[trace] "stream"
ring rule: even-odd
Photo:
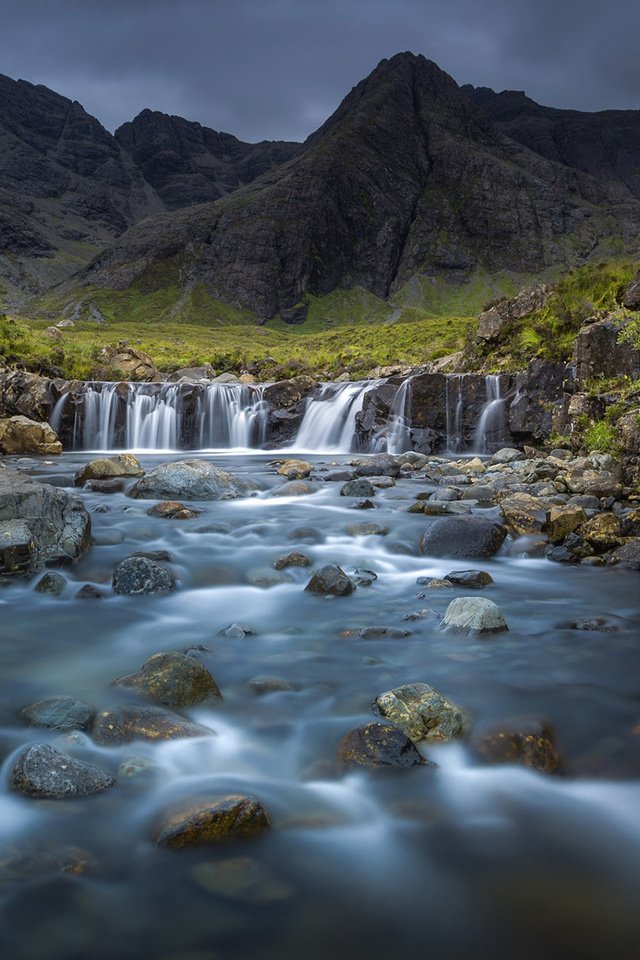
[[[426,518],[405,512],[426,481],[401,477],[395,486],[375,491],[375,510],[357,511],[322,474],[347,462],[348,454],[305,455],[318,478],[311,496],[274,497],[273,451],[200,453],[228,471],[260,481],[265,492],[243,500],[189,504],[201,512],[194,520],[168,520],[146,515],[150,502],[80,490],[91,516],[96,544],[77,566],[66,568],[67,589],[60,599],[34,593],[34,581],[16,580],[0,589],[0,738],[4,758],[0,796],[0,950],[11,960],[372,960],[412,955],[452,960],[511,958],[526,960],[633,960],[640,956],[640,595],[637,572],[557,564],[511,555],[508,540],[495,559],[479,561],[432,560],[417,548]],[[480,766],[463,742],[419,749],[438,765],[378,774],[340,772],[335,765],[337,742],[350,729],[371,720],[375,695],[409,682],[426,682],[470,712],[475,726],[532,717],[552,723],[564,762],[563,775],[549,776],[513,766]],[[216,679],[224,700],[185,712],[216,732],[200,739],[99,747],[83,736],[27,728],[17,716],[22,706],[45,697],[70,694],[101,708],[127,699],[110,685],[115,678],[135,671],[154,652],[194,648]],[[160,816],[174,801],[206,792],[250,794],[271,813],[272,831],[257,840],[180,851],[160,849],[152,841]],[[33,741],[50,743],[113,774],[134,760],[142,770],[103,795],[63,802],[27,800],[7,790],[8,771],[18,749]],[[425,591],[415,580],[473,566],[490,572],[496,582],[483,592],[503,609],[510,632],[485,638],[440,632],[437,619],[462,589]],[[111,594],[111,576],[116,563],[139,550],[168,550],[180,588],[166,596],[128,597]],[[313,569],[333,561],[346,571],[373,570],[378,578],[347,598],[323,598],[303,591]],[[74,473],[93,456],[77,450],[50,462],[6,457],[6,462],[48,483],[72,488]],[[294,549],[306,553],[312,566],[275,571],[273,561]],[[294,688],[257,695],[247,682],[264,676],[281,678]],[[569,624],[580,617],[606,617],[614,631],[575,631]],[[346,527],[373,520],[388,529],[387,536],[351,536]],[[73,594],[87,582],[104,591],[102,599],[76,599]],[[144,468],[189,454],[140,454]],[[253,630],[224,632],[234,623]],[[422,619],[404,619],[426,609]]]

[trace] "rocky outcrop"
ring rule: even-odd
[[[182,500],[215,500],[236,499],[250,494],[258,489],[254,482],[230,474],[218,468],[210,461],[195,459],[160,464],[138,480],[129,492],[130,496],[143,499],[170,499],[180,496]]]
[[[59,455],[62,451],[62,445],[55,433],[47,423],[39,423],[23,416],[16,416],[6,419],[0,419],[0,453],[7,455],[19,455],[30,454],[46,456]]]
[[[527,316],[544,306],[553,291],[553,286],[543,284],[521,290],[514,298],[501,301],[480,314],[476,337],[487,344],[498,341],[510,324],[517,320]]]
[[[585,381],[602,376],[610,377],[627,375],[635,379],[640,377],[640,349],[634,348],[628,343],[620,342],[620,335],[624,326],[624,320],[613,316],[589,322],[579,331],[574,344],[575,377],[580,381]]]
[[[106,346],[100,352],[99,362],[94,372],[96,379],[103,380],[126,380],[134,382],[157,382],[163,379],[151,357],[143,351],[134,348],[123,346]]]
[[[3,568],[2,538],[10,531],[13,538],[21,531],[22,545],[20,567],[24,572],[33,572],[43,563],[68,562],[80,558],[89,548],[91,541],[91,525],[89,516],[81,500],[62,489],[41,483],[11,469],[0,467],[0,573],[12,573],[11,563],[7,564],[5,555]]]

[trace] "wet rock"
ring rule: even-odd
[[[608,559],[609,564],[620,566],[621,568],[633,570],[640,570],[640,537],[635,537],[629,540],[622,546],[615,549],[610,555]]]
[[[195,382],[205,380],[210,380],[217,376],[213,367],[208,362],[200,366],[187,367],[178,369],[168,378],[169,382],[178,382],[186,380]]]
[[[510,464],[519,461],[524,460],[525,456],[523,452],[515,448],[504,447],[506,448],[502,448],[492,455],[491,459],[491,463],[496,464]]]
[[[578,631],[595,632],[610,633],[617,632],[617,626],[606,619],[602,617],[592,617],[590,618],[581,618],[571,623],[570,628]]]
[[[66,587],[66,580],[62,575],[56,572],[48,572],[43,575],[37,583],[34,589],[38,592],[44,594],[57,597],[62,595]]]
[[[90,726],[95,715],[95,708],[84,702],[71,697],[59,696],[38,701],[23,708],[20,713],[20,717],[31,726],[42,728],[62,731],[71,730],[87,730]]]
[[[419,514],[436,517],[441,516],[452,516],[469,515],[471,512],[471,506],[460,502],[440,501],[436,499],[425,501],[418,500],[408,508],[408,513]]]
[[[619,517],[611,513],[601,513],[588,520],[577,529],[578,535],[584,540],[599,554],[623,545],[622,522]]]
[[[176,651],[155,654],[148,659],[137,673],[119,678],[113,682],[115,686],[131,688],[140,694],[162,705],[173,707],[191,706],[207,700],[221,700],[222,696],[213,677],[205,665],[195,658]]]
[[[244,624],[233,623],[221,630],[219,634],[231,638],[241,639],[247,636],[255,635],[256,631],[248,625]]]
[[[0,453],[7,455],[34,455],[45,456],[58,455],[62,453],[62,445],[57,436],[48,423],[42,423],[34,421],[21,415],[0,419]]]
[[[322,543],[325,539],[325,535],[320,531],[312,527],[298,527],[291,531],[289,535],[289,539],[313,544]]]
[[[114,571],[112,585],[115,593],[123,595],[136,596],[170,592],[176,589],[176,580],[172,572],[153,561],[142,557],[130,557],[120,563]]]
[[[91,735],[97,743],[107,746],[114,746],[130,742],[137,739],[156,741],[210,736],[214,733],[211,729],[159,707],[118,707],[98,712],[91,727]]]
[[[177,849],[207,844],[214,844],[231,840],[257,837],[270,829],[270,819],[268,813],[259,801],[251,797],[236,795],[230,795],[193,801],[172,812],[164,819],[156,836],[156,845]]]
[[[501,501],[500,508],[505,520],[506,525],[512,535],[517,537],[533,533],[538,533],[543,529],[549,504],[545,501],[527,494],[520,493],[516,495],[508,497]]]
[[[508,627],[501,609],[491,600],[478,597],[461,597],[452,601],[447,608],[441,628],[462,632],[473,632],[481,634],[496,633],[507,631]]]
[[[377,696],[373,703],[374,710],[401,730],[415,743],[424,740],[434,742],[448,741],[462,736],[468,724],[468,718],[460,707],[445,698],[432,687],[423,683],[413,683],[399,687]]]
[[[364,498],[375,496],[375,490],[371,482],[363,477],[355,480],[350,480],[343,485],[340,491],[341,496]]]
[[[288,692],[295,691],[296,687],[288,681],[277,677],[261,676],[253,678],[248,681],[248,686],[258,695],[264,695],[276,692]]]
[[[423,759],[413,743],[402,731],[393,726],[373,722],[358,727],[348,732],[341,740],[338,747],[338,761],[343,770],[366,769],[391,769],[412,767],[426,763],[430,766],[435,766]]]
[[[287,380],[279,381],[265,388],[264,399],[273,409],[288,409],[307,397],[317,386],[317,382],[305,375]]]
[[[456,586],[475,589],[481,589],[494,583],[492,576],[485,571],[477,570],[465,570],[463,571],[454,571],[446,575],[444,579]]]
[[[383,476],[397,477],[400,472],[400,462],[397,457],[387,453],[381,453],[356,459],[349,464],[355,468],[356,475],[360,477]]]
[[[10,785],[13,790],[27,796],[38,799],[68,799],[100,793],[113,786],[115,782],[114,778],[98,768],[68,756],[46,744],[35,744],[25,749],[17,758],[10,773]]]
[[[505,528],[484,518],[472,516],[438,518],[428,525],[421,539],[421,550],[426,555],[437,557],[462,558],[490,557],[499,551],[506,536]]]
[[[387,528],[378,523],[372,522],[356,524],[354,524],[347,526],[346,531],[349,535],[354,537],[363,536],[370,536],[374,535],[379,536],[386,536],[389,532]]]
[[[365,626],[358,628],[350,628],[339,631],[339,637],[346,639],[354,638],[366,640],[377,639],[403,639],[411,635],[411,631],[406,629],[381,625],[375,626]]]
[[[378,579],[377,575],[374,571],[366,569],[357,568],[354,572],[350,579],[358,586],[362,586],[366,587],[370,586]]]
[[[560,507],[552,507],[548,513],[545,526],[545,530],[551,542],[555,544],[559,543],[572,533],[586,521],[587,517],[582,507],[569,505]]]
[[[91,523],[90,518],[80,498],[56,487],[36,481],[14,470],[0,466],[0,573],[12,573],[13,564],[18,563],[20,573],[27,569],[31,572],[43,563],[66,562],[80,558],[91,546]],[[8,565],[2,566],[3,555],[2,548],[3,530],[7,535],[7,543],[17,536],[20,542],[16,541],[17,554],[10,551]],[[10,528],[5,524],[20,520],[25,526]],[[30,540],[26,527],[31,532]]]
[[[315,572],[305,588],[305,590],[319,595],[328,596],[346,596],[351,594],[356,588],[353,582],[339,566],[335,564],[327,564],[319,570]]]
[[[369,499],[365,499],[363,500],[358,500],[352,503],[351,506],[352,509],[366,510],[371,509],[375,509],[375,505],[373,501]]]
[[[192,869],[192,877],[199,886],[210,893],[243,903],[255,905],[265,905],[282,902],[293,896],[293,890],[278,880],[253,859],[245,857],[237,857],[221,861],[200,863]]]
[[[312,468],[310,463],[301,460],[291,459],[281,464],[277,471],[280,476],[284,476],[288,481],[296,480],[300,480],[308,477],[311,473]]]
[[[93,492],[105,494],[112,494],[120,492],[124,489],[124,484],[122,480],[113,478],[115,479],[97,480],[92,480],[87,482],[86,486]]]
[[[292,567],[306,567],[310,566],[311,562],[308,556],[300,552],[294,551],[277,558],[273,563],[273,567],[277,570],[283,570]]]
[[[155,772],[156,768],[153,763],[144,758],[136,757],[130,757],[120,763],[117,773],[118,780],[131,780],[143,776],[147,776]]]
[[[173,556],[168,550],[152,550],[150,551],[136,551],[129,556],[132,558],[144,558],[158,563],[167,562],[173,562]]]
[[[176,519],[183,520],[196,518],[199,514],[199,512],[186,507],[184,504],[177,501],[161,501],[150,508],[146,513],[150,516],[171,519]]]
[[[510,557],[521,558],[540,558],[545,556],[548,545],[548,541],[545,535],[539,535],[531,534],[516,539],[509,545],[508,554]]]
[[[472,748],[478,757],[491,764],[519,764],[544,773],[553,773],[558,771],[561,765],[561,760],[554,741],[554,733],[549,726],[537,723],[526,723],[505,726],[487,733],[475,735],[472,740]]]
[[[445,579],[419,577],[416,582],[420,585],[425,587],[429,590],[444,590],[453,589],[453,584]]]
[[[90,461],[80,470],[75,475],[74,482],[76,486],[82,486],[89,481],[100,481],[111,480],[115,478],[137,478],[144,475],[144,470],[136,457],[131,454],[125,453],[117,456],[105,458],[98,458]]]
[[[11,575],[27,574],[31,570],[36,547],[32,532],[25,520],[0,521],[0,574]]]
[[[92,584],[84,584],[74,595],[74,599],[99,599],[104,597],[104,593]]]
[[[407,451],[396,458],[398,463],[402,466],[408,464],[415,470],[420,470],[424,468],[428,462],[428,457],[421,453],[414,451]]]
[[[161,463],[138,480],[128,493],[133,497],[147,499],[163,499],[172,500],[178,498],[188,501],[198,500],[209,501],[235,499],[247,496],[259,488],[254,482],[228,473],[218,468],[210,461],[198,459]]]
[[[294,480],[285,483],[278,487],[273,488],[269,494],[273,497],[305,496],[312,494],[316,491],[316,487],[310,482],[302,480]]]

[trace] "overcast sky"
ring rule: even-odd
[[[146,107],[183,116],[247,139],[303,139],[322,123],[351,88],[383,58],[407,49],[431,58],[461,83],[525,90],[533,98],[547,105],[583,109],[640,108],[640,4],[625,0],[372,0],[0,0],[0,73],[42,84],[80,102],[111,130]]]

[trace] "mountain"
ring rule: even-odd
[[[640,221],[640,203],[623,183],[605,181],[539,154],[504,134],[488,115],[445,73],[424,57],[405,53],[384,61],[346,97],[332,117],[307,141],[298,155],[227,198],[140,222],[99,255],[80,279],[84,285],[121,290],[167,271],[180,274],[184,291],[202,286],[211,297],[268,318],[278,314],[290,322],[304,319],[307,297],[358,285],[385,298],[416,276],[461,283],[479,272],[511,271],[529,275],[581,261],[602,250],[637,247]]]
[[[461,88],[472,101],[485,110],[502,133],[546,158],[580,170],[598,179],[616,181],[626,186],[633,195],[640,198],[640,111],[628,110],[611,110],[592,113],[544,107],[527,97],[524,92],[508,90],[498,93],[488,88],[476,88],[468,85]]]
[[[138,168],[160,197],[168,209],[172,210],[197,203],[217,200],[294,156],[300,151],[301,145],[297,143],[264,141],[256,144],[246,143],[229,134],[219,132],[181,118],[145,109],[132,121],[121,126],[115,133],[116,140],[131,157]]]

